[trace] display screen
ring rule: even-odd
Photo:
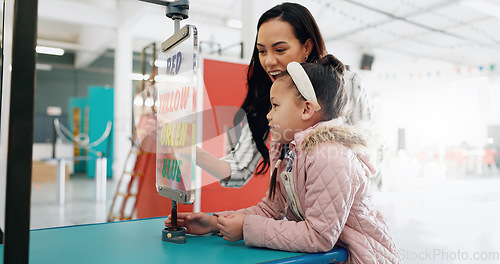
[[[162,49],[155,63],[158,67],[158,74],[155,79],[156,91],[155,107],[157,112],[156,151],[156,184],[159,194],[166,197],[184,204],[189,204],[193,202],[196,188],[195,179],[196,151],[197,138],[198,110],[197,102],[198,98],[197,89],[197,59],[198,41],[196,28],[188,24],[162,44]]]

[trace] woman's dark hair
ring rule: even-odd
[[[347,95],[345,89],[345,83],[343,77],[346,68],[342,62],[332,55],[328,54],[317,61],[317,63],[303,63],[301,64],[309,78],[316,94],[316,97],[321,107],[322,116],[321,121],[331,120],[338,117],[342,114],[347,103]],[[275,193],[277,177],[277,167],[275,167],[272,174],[269,188],[268,197],[272,199]],[[284,76],[289,75],[287,71],[283,71],[277,78],[281,78]],[[282,160],[286,153],[284,153],[285,147],[283,147],[279,160]],[[289,87],[296,87],[295,84]]]
[[[247,95],[241,107],[245,111],[254,142],[256,143],[257,150],[261,153],[263,160],[259,164],[256,171],[257,174],[264,174],[270,166],[268,149],[266,145],[266,141],[269,133],[268,121],[266,116],[270,109],[270,89],[272,82],[267,73],[260,63],[258,50],[256,46],[257,36],[254,45],[252,57],[248,68],[247,77],[247,86],[248,90]],[[324,42],[317,25],[313,17],[307,8],[301,5],[293,3],[282,3],[265,12],[260,18],[257,25],[257,32],[262,24],[272,19],[288,22],[293,28],[296,37],[302,45],[310,38],[313,44],[313,48],[307,59],[307,63],[316,61],[326,53]],[[243,115],[236,115],[234,121],[235,124],[239,124],[243,118]]]

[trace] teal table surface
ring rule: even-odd
[[[41,229],[30,231],[30,250],[29,254],[30,264],[61,263],[117,263],[121,264],[136,263],[252,263],[271,262],[275,261],[285,263],[309,263],[316,258],[315,264],[320,259],[325,263],[346,259],[347,255],[344,249],[333,249],[330,255],[320,254],[309,254],[280,251],[245,246],[243,241],[235,242],[226,241],[220,237],[214,235],[200,236],[187,235],[187,244],[175,244],[162,241],[162,232],[165,218],[151,218],[145,219],[108,223]],[[0,245],[0,250],[3,256],[3,245]],[[4,263],[2,256],[0,263]]]

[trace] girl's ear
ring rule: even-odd
[[[314,104],[311,102],[307,100],[306,100],[303,105],[301,118],[303,119],[301,120],[307,121],[311,119],[314,115],[316,113]]]

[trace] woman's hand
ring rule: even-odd
[[[149,136],[153,138],[155,141],[157,138],[157,130],[158,126],[157,121],[157,114],[151,114],[153,115],[148,115],[145,128],[147,131]]]
[[[144,114],[138,117],[139,119],[136,124],[136,131],[140,146],[142,150],[151,153],[156,153],[157,127],[156,129],[157,123],[157,118],[156,114]]]
[[[243,226],[246,215],[239,213],[231,213],[233,214],[223,216],[219,216],[217,220],[217,226],[220,230],[220,234],[222,235],[225,240],[232,241],[237,241],[243,239]]]
[[[217,224],[217,216],[211,216],[207,214],[198,212],[199,213],[177,213],[177,225],[180,227],[185,227],[187,232],[188,233],[197,235],[201,235],[209,233],[213,231],[218,231]],[[165,221],[165,226],[168,227],[172,224],[171,218],[171,214]]]

